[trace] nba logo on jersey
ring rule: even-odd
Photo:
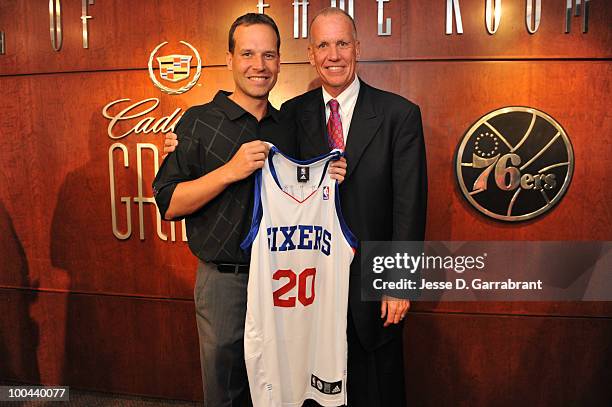
[[[245,358],[253,407],[300,407],[306,399],[311,399],[323,406],[340,406],[346,404],[347,323],[349,270],[357,242],[344,221],[339,207],[337,183],[328,174],[329,163],[342,155],[339,149],[309,161],[298,161],[284,155],[272,145],[263,168],[255,175],[255,200],[252,225],[247,237],[241,246],[246,250],[251,248],[244,341]]]

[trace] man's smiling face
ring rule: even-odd
[[[333,97],[337,96],[351,84],[355,77],[356,65],[360,50],[358,41],[355,37],[352,22],[345,15],[339,14],[319,15],[311,25],[311,40],[308,50],[310,63],[315,67],[326,91]]]
[[[234,80],[236,86],[234,94],[240,98],[267,99],[269,93],[276,83],[280,67],[280,56],[277,49],[277,39],[276,34],[270,26],[264,24],[238,25],[233,36],[235,42],[234,53],[227,53],[227,67],[232,71]]]

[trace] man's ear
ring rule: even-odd
[[[308,57],[309,61],[312,66],[315,66],[314,55],[314,46],[313,44],[309,44],[308,47]]]
[[[232,60],[233,56],[231,52],[227,51],[226,52],[226,64],[229,70],[231,71],[232,69]]]
[[[356,40],[355,42],[356,58],[358,60],[360,56],[360,44],[359,40]]]

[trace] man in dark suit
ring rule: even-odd
[[[358,78],[355,72],[359,49],[355,24],[350,16],[339,8],[327,8],[318,13],[311,22],[309,53],[310,63],[316,68],[323,86],[290,100],[280,110],[293,125],[292,133],[296,134],[301,158],[306,159],[324,154],[334,147],[344,148],[348,167],[344,182],[340,187],[342,210],[348,226],[360,241],[419,241],[424,239],[427,189],[426,162],[420,110],[418,106],[398,95],[371,87]],[[409,307],[409,301],[383,296],[381,303],[361,300],[361,264],[357,255],[351,266],[348,326],[348,406],[389,407],[406,406],[402,350],[402,320]]]

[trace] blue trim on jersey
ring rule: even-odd
[[[254,202],[252,219],[251,226],[249,232],[242,243],[240,245],[241,249],[245,251],[250,251],[252,245],[258,233],[260,224],[263,214],[263,208],[261,198],[262,176],[262,169],[258,169],[255,173],[254,192]]]
[[[272,157],[277,153],[295,164],[302,165],[309,165],[327,158],[332,157],[335,161],[344,155],[340,150],[333,150],[328,153],[312,159],[306,160],[299,160],[284,154],[276,146],[272,145],[271,146],[268,157],[269,165],[273,179],[280,189],[283,190],[278,178],[273,162]],[[322,175],[317,187],[318,188],[320,187],[324,179],[325,174],[327,174],[328,167],[331,160],[326,162],[323,170]]]
[[[324,154],[309,160],[299,160],[296,158],[290,157],[286,154],[279,150],[273,143],[270,147],[270,151],[274,153],[278,153],[290,161],[292,161],[297,164],[304,165],[311,164],[318,161],[330,156],[336,156],[336,160],[344,155],[340,150],[336,149]]]
[[[356,250],[358,247],[358,241],[346,223],[343,216],[340,204],[339,184],[336,181],[335,188],[335,204],[337,216],[344,236],[347,241],[352,248]]]
[[[282,188],[278,180],[278,177],[275,168],[273,164],[272,158],[275,153],[280,151],[276,148],[277,147],[272,146],[269,152],[268,158],[268,162],[271,173],[272,176],[275,182],[282,191]]]
[[[337,149],[332,150],[329,152],[320,156],[307,160],[299,160],[289,156],[280,151],[276,146],[272,145],[269,152],[273,154],[278,153],[289,160],[297,164],[302,165],[308,165],[328,157],[331,156],[335,156],[334,159],[338,159],[344,155],[342,151]],[[269,154],[269,159],[271,156]]]

